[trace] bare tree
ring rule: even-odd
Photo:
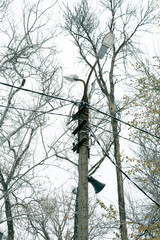
[[[9,6],[12,1],[13,0],[8,0],[4,1],[6,0],[1,0],[0,3],[0,20],[2,21],[6,13],[8,8],[9,8]]]
[[[73,203],[73,195],[69,196],[67,196],[64,192],[61,194],[59,193],[58,195],[50,193],[49,194],[48,196],[40,197],[36,199],[32,199],[27,203],[26,201],[26,204],[22,204],[22,206],[27,216],[28,220],[27,229],[25,230],[32,234],[32,238],[33,236],[36,240],[39,236],[43,239],[49,240],[55,238],[59,240],[64,239],[71,239],[73,234],[73,228],[74,210],[72,209]]]
[[[74,222],[75,212],[75,192],[69,193],[64,193],[63,191],[60,193],[52,193],[50,192],[47,196],[47,193],[39,196],[31,196],[33,197],[16,205],[17,212],[20,211],[22,216],[23,213],[25,217],[22,223],[21,228],[28,233],[31,239],[42,239],[49,240],[54,238],[59,240],[66,239],[75,239],[73,226]],[[108,217],[102,209],[97,204],[97,202],[90,201],[89,216],[90,220],[89,229],[89,239],[96,239],[96,240],[104,238],[110,230],[112,228],[116,229],[116,225],[114,220],[108,218]]]
[[[93,58],[97,59],[97,55],[99,42],[103,35],[103,32],[110,32],[115,34],[116,38],[115,44],[113,46],[112,51],[108,52],[106,59],[102,62],[98,59],[98,67],[94,70],[96,81],[92,86],[90,94],[91,99],[89,101],[93,103],[95,89],[100,89],[101,93],[104,97],[102,107],[111,115],[111,129],[113,138],[114,156],[116,163],[119,168],[122,168],[122,162],[120,148],[119,132],[121,128],[118,123],[117,118],[119,118],[124,107],[117,102],[118,89],[124,81],[132,75],[129,71],[130,67],[130,62],[139,54],[141,54],[138,38],[141,34],[141,31],[147,31],[147,28],[153,23],[155,6],[153,1],[148,1],[146,5],[145,2],[139,4],[139,7],[133,3],[120,0],[112,1],[114,0],[104,1],[106,0],[97,1],[97,4],[101,4],[103,11],[100,18],[99,10],[93,12],[87,0],[83,0],[71,7],[65,5],[64,14],[65,23],[62,27],[71,35],[74,42],[78,49],[80,62],[93,69],[94,64],[92,62]],[[117,176],[118,198],[121,239],[128,239],[127,233],[126,218],[124,195],[123,182],[122,173],[116,168]],[[106,26],[101,26],[101,17],[106,19]],[[105,102],[108,104],[108,110],[104,106]]]
[[[58,95],[61,88],[61,80],[58,84],[55,78],[58,74],[58,66],[55,57],[56,52],[53,44],[53,40],[55,35],[55,26],[51,29],[50,20],[55,2],[47,7],[43,6],[44,2],[39,0],[29,6],[26,4],[21,15],[21,21],[17,20],[16,11],[12,18],[8,8],[8,14],[8,22],[1,22],[1,31],[0,29],[1,41],[0,63],[1,89],[0,103],[1,111],[0,116],[1,138],[0,136],[1,150],[0,179],[1,191],[0,198],[2,203],[1,210],[1,222],[6,239],[12,240],[17,238],[17,231],[15,229],[15,225],[22,216],[16,216],[14,209],[19,199],[19,194],[24,197],[31,196],[36,189],[36,184],[35,179],[38,173],[34,170],[37,166],[41,166],[47,158],[47,154],[37,160],[36,153],[38,137],[42,135],[38,132],[46,126],[46,114],[59,106],[58,102],[50,97],[46,97],[54,94]],[[4,1],[1,7],[7,9],[7,1]],[[29,91],[23,91],[29,89]]]

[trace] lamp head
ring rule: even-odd
[[[107,33],[103,39],[102,44],[103,45],[107,47],[108,48],[110,48],[113,44],[115,39],[115,35],[109,32],[110,33]]]
[[[109,33],[106,34],[103,39],[101,48],[100,49],[97,55],[98,58],[101,59],[103,58],[106,53],[109,47],[110,48],[113,44],[115,39],[115,35],[109,32]]]
[[[76,74],[70,74],[72,75],[64,76],[65,79],[71,82],[77,81],[79,78]]]

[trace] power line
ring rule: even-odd
[[[24,88],[15,86],[10,84],[0,82],[0,84],[6,86],[14,88],[28,92],[39,94],[39,95],[48,97],[63,101],[66,101],[76,105],[78,105],[82,102],[78,102],[71,100],[65,99],[57,96],[51,95],[46,94],[41,92],[36,91]],[[140,131],[148,134],[153,137],[160,139],[160,137],[149,132],[145,130],[128,123],[120,119],[109,114],[97,109],[94,107],[88,104],[84,103],[85,104],[89,107],[88,108],[94,111],[96,111],[102,114],[112,118],[124,124],[136,129]]]
[[[56,96],[47,94],[42,92],[40,92],[33,90],[29,89],[16,86],[6,83],[0,82],[0,84],[5,86],[21,90],[28,92],[35,93],[35,94],[39,94],[39,95],[47,97],[52,98],[63,101],[68,101],[66,102],[72,103],[77,105],[78,103],[78,102],[71,100],[65,99],[61,97]]]
[[[135,144],[143,147],[143,145],[137,142],[123,136],[118,134],[119,137],[122,138],[127,141],[131,142]],[[113,134],[113,132],[103,128],[99,126],[98,127],[97,129],[100,129],[106,132],[108,132],[112,134]],[[146,146],[144,147],[152,151],[160,153],[160,151],[155,150],[149,147]],[[97,125],[91,124],[92,126],[97,127]]]
[[[119,171],[121,171],[124,176],[131,182],[153,202],[159,207],[160,207],[160,204],[158,203],[154,200],[146,193],[145,193],[143,189],[142,189],[132,180],[131,179],[116,163],[112,160],[108,154],[103,148],[93,132],[92,132],[91,128],[90,130],[95,140],[101,148],[102,150],[108,158],[116,167]],[[76,102],[72,100],[65,99],[57,96],[50,95],[40,92],[24,88],[15,86],[10,84],[0,82],[0,84],[6,86],[14,88],[28,92],[39,94],[39,95],[48,97],[63,101],[65,101],[78,105],[80,104],[80,102]],[[120,122],[138,130],[148,134],[159,139],[160,139],[160,137],[149,132],[143,129],[137,127],[126,122],[111,115],[95,108],[96,107],[91,106],[88,104],[87,104],[89,109],[93,110],[107,116],[112,118]],[[42,113],[45,113],[41,111],[39,111]],[[14,108],[13,106],[12,108]],[[21,109],[22,111],[22,108]]]
[[[153,202],[159,207],[160,207],[160,204],[153,199],[141,188],[124,172],[111,158],[109,155],[104,149],[101,145],[99,141],[91,129],[90,130],[95,140],[102,150],[103,152],[111,162],[113,164],[114,164],[117,169],[133,184],[148,198]]]
[[[114,119],[117,121],[118,121],[124,124],[136,129],[140,131],[148,134],[153,137],[160,139],[160,137],[145,130],[135,126],[120,119],[111,115],[100,110],[92,106],[91,107],[88,103],[88,108],[101,114],[105,115]]]
[[[48,112],[44,111],[40,111],[31,109],[22,108],[18,107],[15,107],[11,106],[13,107],[9,107],[7,108],[12,109],[26,111],[33,112],[43,114],[55,115],[65,117],[71,117],[69,118],[73,117],[70,115],[59,113],[54,113],[49,111],[53,111],[55,109],[51,110],[47,111]],[[139,143],[125,137],[120,135],[118,135],[119,137],[125,139],[123,140],[129,141],[140,146],[144,146]],[[100,129],[104,131],[108,132],[112,134],[112,132],[99,126],[98,125],[98,129]],[[149,147],[145,147],[148,149],[154,151],[156,150]],[[8,106],[2,105],[0,103],[0,107],[4,108]],[[92,124],[91,125],[95,127],[97,126],[93,124]],[[160,151],[156,151],[157,152],[158,152]]]
[[[72,116],[64,114],[58,113],[49,112],[54,110],[55,109],[45,112],[47,111],[41,111],[30,109],[22,108],[18,107],[14,107],[12,106],[7,108],[18,110],[26,111],[38,113],[43,114],[58,115],[59,116],[70,117]],[[4,108],[8,106],[2,105],[0,103],[0,107],[3,107]]]
[[[38,166],[41,165],[46,161],[52,157],[50,155],[47,159],[46,156],[44,159],[37,163],[27,170],[21,175],[13,182],[12,183],[4,194],[4,196],[3,194],[0,198],[0,200],[4,197],[8,195],[9,195],[10,192],[9,192],[12,188],[15,183],[17,183],[17,181],[23,177],[29,172]],[[58,138],[59,139],[56,139],[54,143],[53,143],[51,147],[53,148],[54,145],[65,135],[68,130],[68,129],[64,131]],[[50,151],[49,149],[49,151],[48,154]]]
[[[22,108],[18,107],[15,107],[11,106],[13,107],[9,107],[7,108],[18,110],[33,112],[42,114],[57,115],[55,116],[70,117],[70,118],[73,116],[69,115],[60,113],[55,113],[49,111],[53,111],[55,109],[51,110],[47,111],[48,112],[44,111],[40,111],[31,109]],[[139,143],[125,137],[120,135],[118,135],[119,137],[125,139],[123,140],[129,141],[140,146],[144,146]],[[99,126],[98,125],[98,129],[100,129],[107,132],[112,133],[112,132]],[[156,150],[149,147],[145,147],[148,149],[154,151]],[[4,108],[8,106],[2,105],[0,103],[0,107]],[[91,125],[95,127],[97,126],[93,124],[92,124]],[[158,152],[160,151],[156,151],[157,152]]]

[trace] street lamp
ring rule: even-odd
[[[109,48],[113,45],[115,37],[114,34],[110,33],[107,33],[103,39],[101,48],[100,49],[97,55],[98,58],[102,59],[106,53],[108,49]]]
[[[107,47],[108,48],[110,48],[113,44],[115,39],[115,35],[109,32],[109,33],[106,34],[103,39],[102,44],[103,45]]]
[[[69,81],[72,82],[77,81],[81,81],[83,83],[84,87],[84,93],[82,99],[82,101],[88,103],[88,99],[87,94],[88,84],[93,71],[94,71],[95,67],[98,62],[98,60],[103,58],[107,51],[113,44],[115,39],[115,35],[109,32],[110,33],[107,33],[104,37],[102,41],[102,44],[100,50],[98,51],[97,58],[93,66],[92,67],[87,79],[86,84],[85,81],[79,78],[76,74],[72,74],[68,76],[65,76],[64,78]]]
[[[102,59],[107,51],[108,48],[111,47],[114,42],[114,35],[111,33],[107,33],[103,39],[101,47],[97,55],[96,60],[90,71],[86,82],[78,77],[75,73],[64,77],[66,79],[72,82],[77,81],[81,81],[84,86],[84,91],[82,99],[82,103],[79,107],[78,111],[73,117],[73,119],[78,119],[78,127],[73,131],[73,135],[74,134],[78,133],[78,143],[74,146],[73,151],[77,150],[77,153],[79,153],[78,166],[79,177],[78,182],[77,203],[78,205],[77,210],[78,208],[78,217],[75,213],[75,223],[79,228],[75,227],[77,233],[74,234],[79,236],[75,239],[84,240],[88,240],[88,180],[94,188],[96,193],[100,192],[104,187],[105,185],[101,183],[96,180],[91,176],[88,177],[88,165],[89,149],[88,145],[89,137],[88,133],[89,111],[87,107],[88,99],[87,92],[89,81],[97,63],[98,63],[99,59]]]

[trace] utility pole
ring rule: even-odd
[[[79,152],[78,167],[78,197],[77,208],[78,212],[77,227],[78,234],[75,234],[78,238],[75,237],[75,240],[79,240],[83,239],[84,240],[88,240],[88,161],[89,155],[88,138],[89,140],[88,131],[88,120],[89,116],[88,114],[89,112],[87,107],[86,102],[81,102],[78,112],[72,117],[74,118],[78,118],[78,127],[73,131],[73,135],[78,134],[78,143],[74,146],[72,150],[77,152],[78,154]]]
[[[72,150],[77,152],[79,154],[78,165],[78,191],[77,195],[78,201],[76,201],[76,210],[78,207],[78,219],[76,213],[75,216],[75,221],[79,227],[75,226],[75,230],[79,232],[74,234],[74,240],[88,240],[88,168],[89,148],[88,143],[89,137],[88,128],[89,120],[88,97],[87,93],[89,81],[97,63],[98,63],[99,59],[103,58],[107,51],[112,45],[114,41],[115,36],[111,33],[107,33],[102,41],[102,45],[97,55],[97,58],[89,73],[86,83],[84,80],[80,79],[75,75],[71,75],[67,77],[64,77],[68,80],[73,81],[80,81],[83,83],[84,87],[84,92],[81,103],[79,107],[78,112],[74,115],[72,117],[73,121],[74,120],[78,119],[78,126],[73,132],[74,135],[78,134],[78,143],[73,146]]]
[[[83,83],[84,87],[84,91],[81,103],[78,112],[71,118],[76,119],[78,119],[78,127],[73,131],[73,135],[78,134],[78,143],[74,146],[72,150],[77,152],[78,154],[79,152],[78,167],[78,204],[77,202],[78,214],[77,223],[78,225],[77,230],[77,234],[74,234],[74,236],[78,236],[78,238],[74,240],[88,240],[88,169],[89,147],[89,132],[88,128],[89,120],[88,97],[87,93],[89,81],[92,74],[98,61],[98,57],[97,59],[92,67],[87,79],[86,84],[84,80],[80,79],[75,79],[76,81],[80,81]]]
[[[89,116],[88,114],[89,112],[87,107],[85,107],[84,111],[80,114],[79,123],[82,123],[83,121],[87,121],[84,127],[80,130],[79,135],[79,141],[83,141],[84,138],[85,140],[85,141],[79,149],[79,157],[78,170],[79,176],[78,195],[78,240],[88,240],[88,159],[89,155],[88,138],[88,120]]]

